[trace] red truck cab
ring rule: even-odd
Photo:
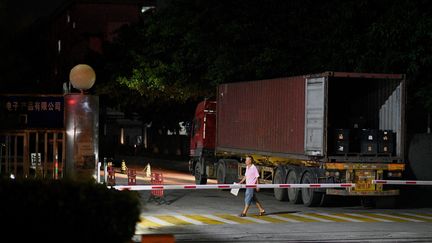
[[[205,100],[198,104],[195,112],[195,116],[193,120],[191,129],[190,150],[190,155],[191,159],[189,162],[189,169],[191,173],[195,175],[197,182],[202,182],[198,184],[203,184],[207,181],[207,176],[206,169],[202,160],[209,157],[213,157],[215,147],[216,121],[216,101]],[[201,173],[196,173],[197,170]]]

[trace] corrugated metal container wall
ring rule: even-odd
[[[304,154],[304,136],[305,112],[304,108],[305,96],[305,89],[304,76],[274,79],[237,83],[229,83],[220,85],[218,90],[217,111],[217,148],[227,148],[277,153]]]

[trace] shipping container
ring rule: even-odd
[[[198,143],[206,143],[195,137],[191,136],[191,154],[190,169],[198,178],[197,183],[205,183],[206,178],[216,177],[220,183],[231,183],[241,177],[244,170],[243,159],[250,154],[260,169],[262,183],[282,183],[291,182],[302,183],[306,180],[317,182],[354,182],[360,185],[356,188],[319,190],[303,189],[275,189],[276,198],[298,203],[300,196],[305,205],[315,205],[323,194],[363,196],[373,196],[378,199],[382,196],[394,196],[399,193],[397,189],[385,190],[382,186],[373,184],[371,180],[392,177],[400,177],[405,167],[405,76],[400,74],[349,73],[339,72],[326,72],[318,74],[221,84],[217,89],[216,106],[212,108],[211,117],[204,122],[214,129],[203,130],[198,132],[211,134],[211,138],[216,139],[215,146],[197,147]],[[382,141],[384,135],[392,140]],[[203,108],[208,100],[198,106]],[[197,114],[202,113],[201,108],[197,108]]]

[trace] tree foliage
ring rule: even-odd
[[[390,0],[373,1],[369,0],[336,0],[324,1],[302,0],[270,0],[266,1],[254,0],[172,0],[145,17],[143,23],[126,28],[119,33],[119,38],[111,48],[116,58],[111,60],[109,68],[113,75],[108,79],[113,81],[106,90],[133,92],[142,107],[162,107],[168,104],[191,104],[205,97],[211,97],[220,83],[313,73],[327,71],[388,72],[393,73],[406,73],[410,81],[410,93],[421,99],[426,108],[432,110],[430,92],[421,91],[430,78],[432,21],[431,13],[431,5],[428,1]]]

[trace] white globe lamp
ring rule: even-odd
[[[70,81],[73,87],[81,91],[81,93],[84,93],[84,91],[90,89],[94,84],[96,79],[96,75],[92,67],[86,64],[79,64],[77,65],[71,69],[69,76]]]

